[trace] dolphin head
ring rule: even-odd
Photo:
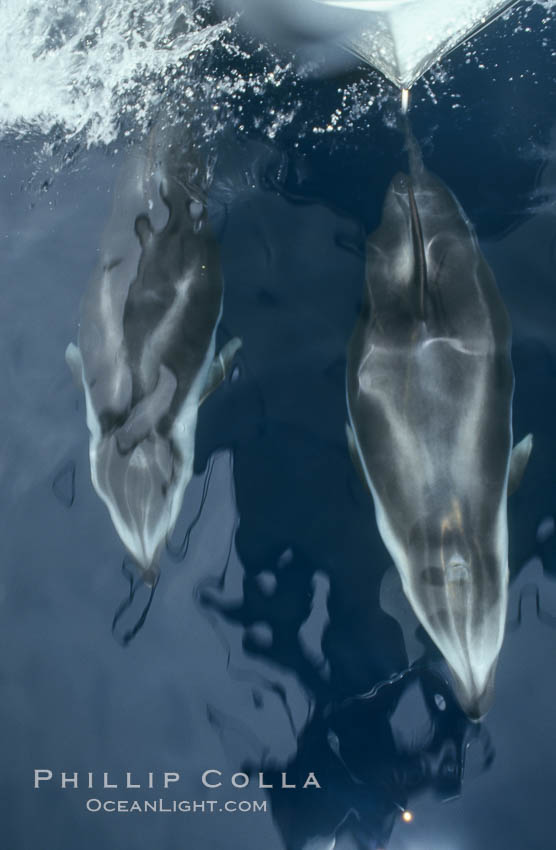
[[[108,508],[113,523],[120,538],[143,572],[143,579],[151,584],[158,572],[157,560],[160,550],[175,524],[185,489],[193,474],[193,427],[189,441],[182,440],[179,448],[172,440],[153,429],[129,446],[121,430],[104,435],[99,442],[91,441],[90,452],[92,479],[96,490]],[[185,442],[191,443],[190,450],[186,448]]]
[[[153,391],[142,398],[130,409],[129,403],[119,410],[104,406],[101,411],[96,409],[89,384],[84,383],[90,441],[89,448],[91,475],[93,486],[107,507],[118,535],[143,572],[144,582],[153,583],[158,573],[157,556],[167,537],[172,531],[178,515],[185,489],[193,474],[194,440],[197,416],[197,403],[195,398],[182,404],[177,417],[170,415],[172,402],[176,393],[177,378],[169,369],[162,365],[159,370],[159,378]]]
[[[496,546],[490,538],[468,533],[464,527],[450,529],[445,516],[440,524],[429,524],[414,530],[414,539],[407,551],[407,559],[401,572],[404,591],[420,621],[446,660],[452,673],[456,695],[462,708],[471,720],[478,721],[486,714],[493,700],[495,671],[504,633],[507,604],[508,571],[505,541]]]

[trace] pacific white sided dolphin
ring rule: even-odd
[[[152,585],[158,573],[157,554],[176,522],[193,468],[195,434],[199,404],[224,378],[230,362],[241,343],[233,338],[215,357],[215,335],[222,309],[223,289],[219,250],[207,220],[204,185],[200,170],[169,144],[158,160],[153,153],[130,160],[117,189],[112,217],[104,238],[99,266],[81,305],[78,345],[69,345],[65,358],[84,387],[88,428],[90,432],[90,464],[93,486],[107,507],[118,534],[141,569],[144,580]]]
[[[452,672],[459,701],[470,718],[481,719],[492,702],[495,669],[504,634],[507,604],[508,562],[507,497],[523,472],[533,443],[530,434],[512,451],[512,416],[513,372],[510,356],[511,332],[509,319],[492,273],[481,253],[472,225],[450,190],[426,169],[413,146],[411,176],[397,174],[388,189],[379,228],[368,238],[363,306],[349,344],[347,368],[347,399],[351,428],[347,432],[354,457],[373,495],[378,530],[401,576],[404,591],[419,620],[442,653]]]

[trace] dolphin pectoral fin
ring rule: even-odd
[[[511,454],[508,487],[508,496],[513,494],[516,491],[520,484],[528,462],[533,446],[533,435],[530,433],[517,444],[514,447]]]
[[[135,220],[135,232],[143,249],[147,246],[153,235],[154,231],[149,217],[145,214],[139,214]]]
[[[350,425],[346,422],[345,428],[349,454],[354,467],[358,475],[366,490],[369,491],[369,486],[358,451],[353,431]]]
[[[65,352],[65,360],[72,374],[72,376],[78,388],[83,389],[83,366],[81,354],[78,347],[73,343],[69,343]]]
[[[242,340],[238,337],[234,337],[225,344],[218,355],[224,367],[224,378],[229,373],[231,364],[235,355],[242,347]]]
[[[210,366],[206,382],[199,403],[202,404],[206,399],[210,395],[214,392],[226,377],[229,372],[231,364],[235,355],[242,345],[242,341],[238,337],[234,337],[225,344]]]

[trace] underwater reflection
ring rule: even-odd
[[[288,781],[301,783],[308,766],[326,779],[326,788],[320,793],[290,792],[280,789],[278,774],[274,778],[276,789],[271,792],[273,813],[289,850],[306,850],[313,847],[343,846],[342,839],[350,838],[356,848],[378,848],[386,846],[396,822],[411,808],[411,801],[425,790],[443,801],[461,794],[466,750],[473,740],[479,741],[483,769],[487,769],[493,757],[490,741],[486,732],[468,723],[444,682],[432,673],[409,673],[402,681],[382,689],[374,699],[351,699],[345,706],[316,712],[300,740],[297,758],[286,766]]]

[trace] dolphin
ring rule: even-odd
[[[368,238],[366,249],[366,279],[362,308],[349,343],[347,361],[348,440],[352,456],[372,494],[379,531],[401,577],[403,588],[415,614],[449,664],[460,705],[471,719],[480,720],[492,702],[496,664],[503,640],[507,603],[508,573],[507,496],[522,476],[533,443],[530,434],[512,451],[512,401],[514,381],[510,355],[511,325],[493,275],[480,250],[474,230],[454,195],[438,178],[425,169],[415,143],[410,143],[410,175],[398,173],[388,188],[379,228]]]
[[[193,474],[195,434],[199,405],[222,381],[241,342],[232,338],[216,356],[215,335],[222,311],[223,285],[218,246],[209,227],[204,186],[198,168],[179,158],[170,143],[159,161],[153,154],[132,157],[125,168],[116,193],[112,217],[103,241],[99,266],[81,303],[78,344],[69,344],[65,358],[85,392],[91,475],[95,490],[106,505],[119,536],[139,566],[144,582],[153,585],[158,574],[157,558],[162,545],[172,531],[181,508],[184,492]]]

